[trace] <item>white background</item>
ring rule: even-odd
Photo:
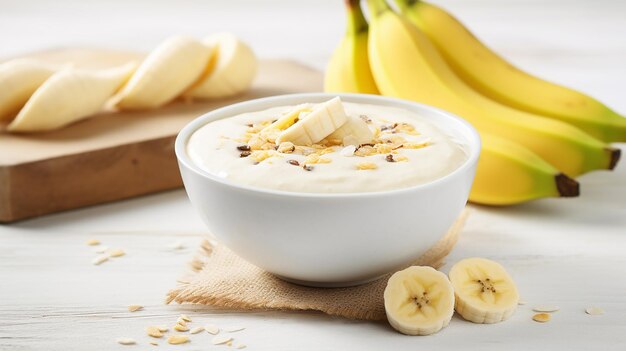
[[[529,301],[508,322],[489,326],[476,325],[454,318],[450,326],[434,337],[406,337],[392,331],[386,324],[343,320],[314,313],[237,312],[162,305],[163,297],[185,268],[205,230],[182,190],[50,216],[0,228],[0,350],[113,350],[126,348],[115,343],[116,337],[133,337],[147,348],[143,329],[150,324],[172,324],[182,310],[193,316],[195,326],[209,321],[222,326],[236,324],[248,327],[234,336],[251,350],[446,349],[465,347],[484,350],[554,350],[558,348],[626,350],[626,163],[622,163],[615,172],[597,172],[581,177],[582,195],[576,199],[551,199],[503,209],[476,207],[448,263],[467,256],[485,256],[503,262],[517,281],[524,300]],[[66,1],[0,1],[0,57],[55,47],[99,47],[147,51],[170,34],[204,35],[220,30],[234,31],[250,43],[261,58],[292,58],[322,69],[343,32],[344,10],[341,1]],[[488,0],[438,1],[468,24],[476,34],[516,64],[532,72],[592,94],[619,111],[626,114],[626,38],[626,1],[590,1]],[[110,247],[123,247],[129,255],[97,267],[90,265],[94,252],[83,243],[94,236]],[[548,324],[531,322],[531,306],[554,303],[562,308]],[[209,334],[193,335],[191,344],[180,346],[161,345],[158,349],[198,350],[224,348],[211,346]],[[607,311],[605,316],[587,316],[583,309],[598,305]],[[187,248],[177,253],[167,250],[168,245],[180,239]],[[145,311],[129,314],[125,306],[135,303],[146,305]]]

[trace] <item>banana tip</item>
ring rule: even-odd
[[[557,187],[560,197],[576,197],[580,195],[579,183],[575,180],[562,173],[558,173],[555,177]]]
[[[607,150],[610,152],[610,163],[608,168],[609,170],[613,170],[615,168],[619,161],[621,156],[621,150],[616,148],[611,148]]]

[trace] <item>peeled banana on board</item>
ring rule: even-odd
[[[135,69],[135,63],[130,63],[120,67],[94,72],[73,69],[56,72],[36,90],[15,118],[8,126],[8,130],[14,132],[32,132],[55,129],[96,113],[101,110],[106,102],[128,79]]]
[[[206,99],[207,98],[222,98],[238,94],[246,90],[251,84],[257,71],[257,60],[252,50],[242,41],[231,33],[217,33],[205,39],[204,44],[216,52],[211,59],[207,68],[198,81],[187,90],[183,95],[186,97]]]
[[[241,93],[250,87],[257,70],[257,61],[251,49],[233,34],[219,33],[203,41],[188,37],[178,36],[168,38],[150,53],[139,65],[135,63],[104,70],[81,70],[68,65],[55,66],[32,60],[15,60],[0,64],[0,122],[8,122],[7,132],[41,132],[60,128],[108,109],[129,110],[140,110],[158,108],[180,97],[187,99],[208,99],[221,98]]]
[[[0,65],[0,121],[7,120],[11,120],[24,105],[30,97],[58,68],[52,66],[38,61],[27,59],[16,59]]]
[[[591,171],[614,169],[620,157],[620,150],[609,145],[607,141],[619,140],[626,118],[621,117],[591,98],[564,88],[546,87],[542,89],[556,99],[552,103],[532,97],[540,90],[538,78],[520,77],[521,72],[509,73],[503,72],[502,63],[493,63],[499,67],[489,72],[490,62],[496,61],[492,54],[487,62],[466,58],[474,52],[488,50],[473,37],[465,32],[454,19],[422,1],[396,0],[401,13],[397,13],[383,0],[368,0],[369,24],[365,22],[359,1],[346,1],[348,17],[346,33],[333,54],[326,71],[325,89],[330,92],[338,91],[368,93],[376,90],[381,94],[429,104],[454,113],[470,122],[481,134],[483,146],[470,201],[490,205],[509,205],[544,197],[564,197],[579,196],[579,184],[571,178]],[[487,84],[491,90],[506,91],[507,98],[497,98],[485,91]],[[572,105],[574,100],[586,106],[579,111],[563,105]],[[524,98],[526,108],[511,100]],[[484,79],[478,83],[477,75]],[[362,84],[370,80],[373,84]]]
[[[178,36],[169,38],[152,51],[143,61],[135,73],[119,94],[119,100],[115,105],[121,109],[146,109],[157,108],[173,100],[192,84],[198,80],[208,65],[210,56],[213,49],[192,38]]]

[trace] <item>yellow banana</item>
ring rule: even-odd
[[[476,92],[455,75],[429,40],[419,29],[390,9],[384,0],[369,0],[371,18],[369,38],[369,53],[372,72],[379,90],[384,94],[421,102],[442,108],[457,114],[468,120],[482,133],[486,132],[502,136],[521,144],[570,176],[574,176],[596,169],[612,169],[619,158],[619,151],[564,122],[553,120],[512,109],[492,101]]]
[[[328,92],[345,92],[375,94],[379,93],[370,70],[368,55],[368,25],[364,17],[358,0],[346,0],[347,18],[347,30],[339,45],[335,50],[327,67],[324,82],[324,90]]]
[[[406,0],[396,0],[401,11],[413,23],[426,33],[441,52],[446,61],[465,82],[484,95],[515,108],[547,116],[570,123],[596,137],[605,141],[626,141],[626,119],[595,99],[568,88],[542,80],[518,69],[484,45],[460,22],[444,10],[436,6],[422,1]]]
[[[101,110],[105,103],[128,79],[134,71],[136,67],[135,63],[130,63],[119,67],[96,72],[71,69],[62,70],[54,74],[41,85],[33,94],[20,111],[17,116],[8,126],[8,130],[14,132],[28,132],[52,130],[90,116]]]
[[[0,64],[0,121],[8,121],[14,118],[18,112],[39,86],[55,72],[55,68],[47,64],[28,59],[19,59]]]
[[[529,150],[514,142],[484,132],[481,136],[482,146],[476,174],[469,198],[471,202],[488,205],[510,205],[545,197],[574,197],[579,195],[579,184],[574,180],[568,177]]]
[[[178,36],[167,39],[149,54],[116,98],[118,107],[122,109],[146,109],[159,107],[173,100],[200,78],[207,66],[212,49],[199,41],[192,38]]]
[[[213,48],[214,52],[206,69],[201,78],[186,92],[183,95],[187,97],[200,99],[223,98],[241,93],[250,87],[257,71],[258,62],[253,52],[248,45],[231,33],[218,33],[208,37],[205,41],[206,45]]]

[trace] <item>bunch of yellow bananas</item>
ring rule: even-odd
[[[439,7],[419,0],[396,0],[400,13],[396,13],[384,0],[367,0],[370,16],[369,26],[362,12],[359,0],[347,0],[348,23],[346,35],[334,53],[326,71],[325,90],[331,92],[346,92],[379,94],[407,99],[435,106],[459,115],[474,125],[481,134],[483,146],[475,180],[470,196],[470,201],[483,204],[500,205],[514,204],[542,197],[559,196],[578,196],[579,186],[574,177],[593,170],[613,169],[620,157],[620,149],[610,147],[609,142],[626,141],[626,119],[591,97],[567,88],[541,80],[517,69],[486,47],[457,20]]]

